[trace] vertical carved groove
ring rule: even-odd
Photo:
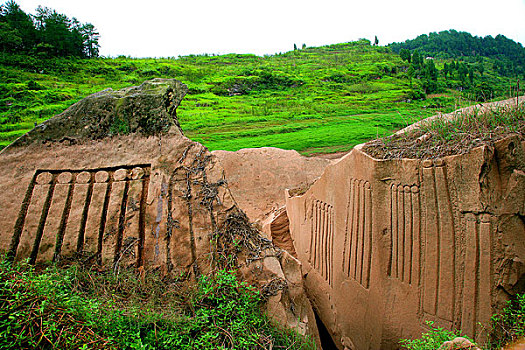
[[[321,258],[320,261],[320,265],[321,275],[325,277],[326,279],[326,269],[327,247],[327,238],[328,222],[327,218],[328,210],[326,203],[322,203],[322,214],[323,222],[321,240],[321,247],[320,254]]]
[[[55,246],[55,250],[53,258],[53,262],[59,261],[61,252],[63,241],[68,220],[71,209],[73,194],[75,186],[76,174],[73,172],[71,181],[69,185],[65,206],[62,215],[59,227]]]
[[[142,183],[142,187],[140,204],[139,215],[139,239],[138,246],[137,263],[137,267],[144,266],[144,255],[145,233],[145,221],[147,200],[150,177],[149,172],[145,169],[144,177]]]
[[[365,182],[360,180],[360,189],[359,187],[360,196],[361,202],[360,200],[359,215],[359,224],[358,239],[359,239],[357,255],[356,264],[356,275],[355,279],[362,285],[363,267],[364,248],[365,240],[365,226],[364,228],[365,220],[365,191],[364,186]]]
[[[322,220],[322,206],[320,202],[316,201],[317,224],[316,237],[316,243],[314,261],[314,265],[317,270],[319,267],[319,252],[321,248],[320,244],[321,240]]]
[[[403,264],[405,260],[405,234],[406,236],[405,227],[405,220],[404,213],[405,215],[404,200],[404,194],[402,185],[398,185],[397,188],[398,212],[398,220],[397,222],[398,226],[397,230],[398,236],[398,275],[400,280],[403,281],[404,279],[404,268]]]
[[[404,264],[403,262],[404,268],[403,281],[410,283],[411,279],[412,260],[413,240],[413,236],[412,217],[413,213],[411,195],[410,187],[406,186],[402,189],[404,189],[404,209],[405,215],[404,229],[405,235],[404,239],[405,251],[404,255],[405,257]]]
[[[329,242],[329,256],[328,254],[329,259],[327,264],[328,270],[328,278],[330,285],[333,285],[333,255],[334,249],[333,245],[334,237],[334,215],[333,210],[330,210],[330,216],[329,221],[330,219]]]
[[[311,231],[310,240],[309,250],[308,261],[312,264],[313,264],[313,260],[315,239],[316,223],[317,225],[316,218],[316,212],[315,201],[312,201],[311,206],[311,214],[312,218],[310,224],[310,233]]]
[[[113,262],[115,266],[120,259],[121,252],[122,248],[123,237],[126,224],[126,212],[127,208],[128,194],[130,183],[129,178],[126,178],[124,188],[123,194],[120,207],[119,219],[118,224],[116,241],[114,255],[114,260]]]
[[[446,320],[453,321],[454,316],[455,294],[455,256],[454,252],[455,248],[454,227],[452,208],[446,175],[445,166],[441,160],[435,160],[435,180],[437,199],[437,204],[439,219],[439,245],[440,249],[438,291],[438,316]]]
[[[351,228],[351,224],[353,208],[354,203],[353,198],[354,193],[353,180],[350,180],[350,191],[347,206],[346,220],[345,235],[345,240],[343,248],[342,270],[347,274],[350,257],[349,256],[351,249],[351,235],[352,233]]]
[[[364,262],[363,269],[365,274],[363,280],[363,284],[368,290],[370,283],[371,264],[372,240],[372,191],[369,183],[367,182],[365,185],[365,236],[366,242],[364,256]]]
[[[491,290],[492,282],[491,278],[492,274],[492,258],[491,254],[492,250],[491,233],[491,224],[490,217],[487,213],[480,215],[479,242],[479,258],[479,269],[478,273],[479,279],[479,284],[478,295],[483,296],[487,298],[484,303],[479,303],[478,314],[476,319],[478,328],[476,334],[479,335],[483,333],[482,329],[490,324],[491,314],[492,316],[491,299]]]
[[[77,253],[82,254],[83,250],[85,237],[85,233],[87,222],[89,210],[92,198],[95,179],[94,178],[95,174],[93,171],[90,175],[89,183],[86,195],[86,199],[81,218],[80,226],[78,235],[77,244]]]
[[[399,259],[398,252],[398,214],[397,216],[398,208],[398,204],[397,195],[398,197],[397,189],[397,185],[393,184],[391,187],[392,194],[391,199],[392,205],[391,220],[392,242],[392,254],[393,258],[392,267],[392,276],[399,277],[398,272],[398,263]]]
[[[52,178],[44,204],[38,227],[36,233],[34,244],[30,255],[29,262],[31,264],[35,264],[38,254],[39,247],[41,242],[46,220],[49,212],[56,182],[56,175],[53,173]]]
[[[410,283],[414,283],[416,285],[420,286],[421,264],[421,238],[420,217],[420,213],[421,209],[420,204],[419,188],[416,186],[412,186],[411,190],[412,194],[412,207],[413,217],[412,221],[413,233],[413,252],[411,280]]]
[[[434,315],[436,314],[439,264],[439,241],[438,237],[439,228],[437,218],[437,207],[435,191],[434,171],[432,165],[432,161],[424,161],[422,170],[423,178],[425,210],[425,230],[426,234],[425,239],[425,248],[424,289],[423,308],[425,312]]]
[[[109,178],[107,184],[103,205],[100,223],[98,235],[97,247],[97,251],[96,256],[97,262],[100,266],[102,264],[102,260],[103,238],[106,224],[110,198],[112,189],[113,179],[113,170],[108,173]]]
[[[479,230],[477,220],[474,214],[466,214],[466,228],[465,245],[466,249],[465,256],[465,264],[463,286],[462,315],[461,316],[461,330],[470,336],[474,336],[476,327],[476,309],[478,294],[478,286],[479,246]]]
[[[167,206],[167,217],[166,240],[166,260],[167,270],[170,271],[172,270],[173,266],[171,259],[171,239],[175,222],[172,216],[173,204],[173,187],[174,181],[172,176],[168,181]]]
[[[14,232],[7,255],[7,260],[12,260],[15,258],[18,247],[23,230],[28,210],[31,200],[37,177],[39,173],[37,170],[31,180],[22,203],[20,211],[14,228]]]
[[[360,181],[356,181],[356,203],[354,207],[354,219],[353,226],[354,230],[353,235],[354,239],[353,240],[353,245],[351,255],[352,253],[352,260],[350,276],[354,279],[356,279],[357,269],[357,256],[359,240],[359,211],[361,204],[361,200],[360,196],[361,192],[359,188],[360,188]]]

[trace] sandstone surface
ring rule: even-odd
[[[261,223],[273,212],[277,211],[285,205],[284,190],[294,188],[307,187],[317,179],[328,165],[334,162],[334,160],[312,157],[305,157],[293,150],[287,150],[271,147],[244,149],[235,152],[223,151],[215,151],[211,152],[220,160],[229,182],[229,187],[237,201],[252,221]]]
[[[291,235],[296,253],[304,268],[307,292],[316,312],[338,348],[373,349],[395,349],[399,347],[398,340],[404,338],[416,338],[426,331],[427,320],[447,329],[461,329],[464,334],[481,342],[486,338],[491,315],[498,312],[511,295],[525,290],[525,215],[525,142],[515,135],[510,135],[494,144],[476,148],[465,154],[428,160],[412,159],[375,159],[363,152],[362,145],[356,147],[340,161],[327,167],[323,175],[304,193],[288,192],[286,207]]]
[[[176,117],[176,109],[188,88],[178,81],[155,79],[139,86],[119,91],[106,90],[88,97],[23,136],[0,153],[0,223],[0,249],[16,260],[28,258],[32,264],[74,259],[117,271],[123,266],[136,266],[142,270],[159,269],[165,273],[193,276],[212,271],[225,263],[225,257],[233,257],[243,276],[260,287],[268,298],[267,307],[271,316],[285,326],[316,336],[315,318],[308,300],[304,294],[300,263],[276,248],[253,227],[236,204],[219,160],[203,146],[183,136]]]

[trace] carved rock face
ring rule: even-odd
[[[348,343],[357,349],[382,349],[397,348],[399,338],[417,338],[425,329],[426,321],[434,321],[435,325],[450,329],[461,329],[464,334],[481,341],[486,337],[491,315],[497,312],[509,295],[523,291],[525,280],[524,210],[525,200],[525,143],[514,135],[497,142],[493,148],[486,146],[476,148],[467,154],[422,161],[417,159],[377,160],[362,152],[359,145],[338,163],[327,167],[322,177],[303,194],[288,195],[286,207],[294,247],[305,271],[307,292],[321,319],[341,349]]]
[[[32,263],[77,259],[87,263],[117,270],[124,265],[192,275],[209,272],[218,262],[217,246],[229,251],[237,249],[221,236],[233,213],[240,212],[228,188],[223,169],[218,160],[203,146],[184,137],[179,128],[174,110],[188,89],[178,81],[156,79],[140,86],[115,92],[105,91],[89,97],[25,135],[0,153],[0,251],[8,252],[15,260],[29,258]],[[286,326],[315,336],[316,330],[312,308],[303,293],[302,281],[289,280],[288,276],[300,275],[300,263],[291,257],[287,259],[255,230],[249,229],[255,240],[239,252],[239,266],[247,279],[263,288],[277,281],[282,288],[270,296],[268,307],[276,318],[284,314],[289,319],[278,319]],[[294,295],[299,317],[290,312],[290,292]],[[113,126],[118,121],[129,127],[126,132],[114,132]],[[255,258],[250,250],[265,251]],[[287,273],[283,274],[281,261],[286,261]],[[258,241],[263,248],[252,245]],[[263,273],[257,276],[251,270]]]

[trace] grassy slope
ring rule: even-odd
[[[447,89],[438,97],[420,101],[406,102],[411,87],[404,71],[406,67],[397,54],[392,54],[388,48],[370,46],[368,42],[363,41],[294,51],[276,55],[260,57],[252,55],[188,56],[177,59],[153,59],[111,58],[87,60],[63,59],[41,60],[28,57],[0,55],[0,147],[5,146],[40,122],[53,116],[87,95],[109,87],[116,89],[137,84],[154,77],[171,77],[179,79],[189,86],[190,92],[178,110],[178,115],[186,136],[213,149],[236,150],[247,147],[273,146],[288,149],[295,149],[303,153],[332,152],[346,150],[363,141],[388,134],[415,121],[439,112],[448,112],[461,105],[469,104],[455,89]],[[496,75],[489,67],[482,78],[495,86],[508,86],[508,81]],[[444,61],[437,61],[438,68],[442,67]],[[419,83],[416,78],[413,88],[417,88]]]

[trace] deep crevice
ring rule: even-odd
[[[337,350],[338,348],[326,326],[324,324],[320,318],[315,308],[313,310],[315,317],[316,324],[318,329],[320,341],[321,343],[321,349],[324,350]]]

